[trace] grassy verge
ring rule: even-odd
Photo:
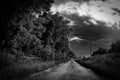
[[[35,73],[40,72],[49,68],[55,66],[55,65],[54,61],[48,61],[44,62],[42,61],[36,60],[29,58],[29,59],[18,61],[20,62],[15,63],[15,64],[5,68],[0,69],[0,80],[15,80],[19,79],[19,80],[30,75],[31,74]]]
[[[109,80],[120,80],[119,75],[120,77],[120,55],[116,54],[104,54],[106,55],[92,56],[83,60],[82,59],[80,60],[76,60],[78,63],[85,67],[89,68],[96,73],[103,77],[108,79]]]

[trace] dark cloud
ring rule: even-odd
[[[74,32],[73,35],[81,38],[84,39],[91,41],[94,41],[106,38],[111,38],[117,40],[115,39],[119,39],[120,31],[120,30],[118,30],[115,26],[114,28],[114,24],[111,28],[105,25],[107,24],[105,22],[97,21],[98,25],[96,25],[89,21],[91,18],[88,16],[78,16],[78,13],[70,14],[70,15],[66,13],[62,13],[62,15],[70,19],[75,22],[75,25],[73,27]],[[57,4],[61,4],[65,3],[69,1],[73,1],[80,2],[91,1],[89,0],[55,0],[56,5]],[[89,22],[89,24],[83,23],[86,22],[84,21]],[[105,0],[100,0],[103,1],[107,1]],[[117,10],[116,8],[115,10]]]
[[[86,1],[90,1],[88,0],[55,0],[55,5],[63,4],[70,1],[73,1],[81,3]]]
[[[74,14],[69,16],[67,15],[63,15],[69,18],[75,22],[75,26],[74,24],[73,29],[74,30],[73,35],[83,39],[83,41],[74,41],[70,42],[71,46],[70,46],[72,50],[76,53],[81,56],[87,55],[91,54],[90,53],[92,50],[92,52],[97,50],[100,47],[106,48],[110,48],[111,43],[115,41],[120,39],[120,30],[119,30],[115,27],[111,28],[104,25],[106,24],[103,22],[101,22],[97,21],[98,25],[93,25],[95,24],[91,23],[89,25],[84,23],[84,21],[88,21],[88,23],[90,18],[88,17],[80,17],[76,15],[78,14]],[[91,49],[91,51],[89,50]]]
[[[110,28],[104,25],[106,24],[103,22],[101,22],[97,21],[98,25],[96,25],[89,21],[91,19],[88,17],[84,17],[86,16],[82,17],[77,16],[79,15],[73,14],[71,15],[67,16],[69,15],[63,15],[69,18],[75,22],[75,25],[73,27],[74,32],[73,35],[81,38],[84,39],[91,41],[94,41],[106,38],[111,38],[120,37],[118,36],[120,33],[120,31],[115,28]],[[89,22],[89,25],[85,23],[84,22],[84,21]]]
[[[54,0],[56,5],[63,4],[70,1],[73,1],[81,3],[85,2],[89,2],[91,0]],[[103,1],[108,1],[106,0],[100,0]]]
[[[92,44],[92,51],[94,51],[98,49],[100,47],[109,48],[112,42],[117,41],[115,40],[120,40],[120,30],[113,25],[114,26],[110,27],[106,26],[106,23],[105,22],[97,21],[97,25],[96,25],[88,20],[92,19],[88,16],[78,16],[78,14],[77,13],[71,14],[61,13],[63,16],[68,18],[75,22],[75,24],[76,25],[72,26],[73,30],[74,31],[72,35],[75,36],[80,37],[78,38],[84,39],[79,41],[80,42],[73,40],[75,41],[71,41],[70,44],[71,49],[76,53],[82,55],[89,55],[90,53],[90,48]],[[80,3],[81,1],[81,3],[86,1],[90,1],[88,0],[55,0],[55,3],[56,5],[63,4],[69,1],[75,1]],[[119,12],[119,10],[115,8],[113,9]],[[86,22],[84,21],[89,22],[89,24],[83,23]],[[105,0],[100,0],[103,1],[107,1]]]

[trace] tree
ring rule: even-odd
[[[112,52],[116,53],[120,53],[120,40],[117,41],[113,43],[112,43],[111,47],[109,51]]]
[[[3,43],[5,49],[7,48],[10,51],[15,54],[19,54],[19,52],[23,52],[26,55],[36,54],[35,55],[40,54],[37,52],[41,52],[41,51],[43,47],[42,42],[45,40],[41,40],[41,38],[43,34],[44,32],[45,34],[47,23],[49,26],[48,22],[49,24],[49,19],[48,19],[40,13],[45,13],[49,12],[50,7],[53,2],[53,0],[47,1],[49,0],[43,0],[45,1],[41,0],[28,0],[22,1],[24,2],[18,0],[19,4],[17,7],[21,8],[15,12],[16,11],[15,9],[14,14],[11,15],[11,18],[8,25],[7,26],[6,28],[5,26],[5,30],[4,34],[6,34],[6,39],[5,37],[4,44],[2,40],[1,42]]]
[[[69,21],[65,19],[57,13],[58,14],[52,15],[52,20],[54,21],[55,25],[54,32],[53,30],[54,33],[52,35],[52,44],[53,42],[52,46],[54,47],[55,51],[55,52],[64,53],[61,57],[62,58],[63,56],[65,60],[67,57],[71,58],[71,55],[76,55],[70,50],[69,45],[68,36],[71,32],[71,28],[67,25],[69,22]],[[62,55],[60,54],[59,54],[57,55]],[[65,54],[67,55],[64,55]]]
[[[18,17],[17,18],[16,22],[17,21],[18,21],[23,17],[19,17],[25,15],[28,13],[29,14],[31,12],[41,13],[42,12],[47,12],[49,11],[51,6],[54,1],[55,0],[18,0],[6,1],[7,0],[1,2],[1,11],[0,16],[1,14],[0,19],[0,23],[1,21],[0,26],[1,26],[0,29],[0,48],[6,48],[10,47],[8,45],[10,39],[8,38],[10,33],[9,32],[11,31],[8,31],[12,28],[8,26],[8,24],[12,18]],[[18,31],[16,29],[19,29],[17,28],[15,29],[13,30],[16,32]],[[13,33],[15,34],[17,33],[15,33]]]
[[[92,56],[98,55],[102,55],[107,53],[107,49],[103,48],[100,47],[98,50],[93,52]]]
[[[47,19],[40,17],[41,18],[36,18],[34,14],[33,16],[33,12],[30,12],[30,13],[20,17],[22,17],[22,19],[18,21],[17,22],[18,18],[17,16],[17,18],[12,20],[10,25],[9,26],[9,32],[10,30],[9,34],[10,32],[9,36],[10,40],[11,43],[8,45],[11,45],[12,50],[15,54],[16,53],[20,51],[24,52],[26,54],[37,53],[37,49],[38,51],[41,47],[42,49],[41,41],[40,39],[42,35],[45,31],[45,28],[42,24],[47,21],[44,21]],[[44,22],[41,22],[42,21]]]
[[[72,57],[74,57],[74,53],[70,50],[68,43],[69,44],[67,36],[68,36],[71,31],[71,28],[67,25],[69,22],[69,21],[65,19],[61,16],[58,13],[53,15],[53,14],[50,13],[48,8],[52,1],[44,0],[46,1],[39,0],[37,0],[42,2],[34,2],[33,1],[33,5],[32,2],[30,5],[27,3],[29,7],[27,7],[27,11],[20,13],[18,11],[18,14],[13,16],[13,17],[10,21],[7,27],[6,28],[7,35],[6,40],[4,45],[7,44],[7,49],[12,52],[12,54],[18,55],[19,57],[20,53],[23,53],[23,55],[33,55],[41,57],[41,59],[45,60],[49,59],[53,59],[54,60],[58,58],[61,59],[65,60],[69,60]],[[38,5],[38,3],[42,4],[40,5]],[[48,2],[44,2],[47,1],[49,1]],[[49,2],[49,4],[47,3]]]

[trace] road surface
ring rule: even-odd
[[[84,67],[80,65],[73,60],[71,60],[65,63],[61,64],[60,65],[53,68],[51,68],[42,72],[38,73],[32,75],[28,78],[25,80],[104,80],[98,76],[92,71],[91,70]]]

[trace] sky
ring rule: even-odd
[[[55,3],[52,5],[51,10],[53,14],[57,13],[57,12],[61,14],[64,17],[68,18],[71,22],[69,25],[71,25],[73,29],[72,38],[68,41],[70,41],[70,46],[73,51],[77,54],[81,56],[86,55],[92,54],[90,52],[91,48],[93,52],[95,50],[96,50],[100,47],[110,48],[111,43],[115,41],[120,39],[120,0],[55,0]]]

